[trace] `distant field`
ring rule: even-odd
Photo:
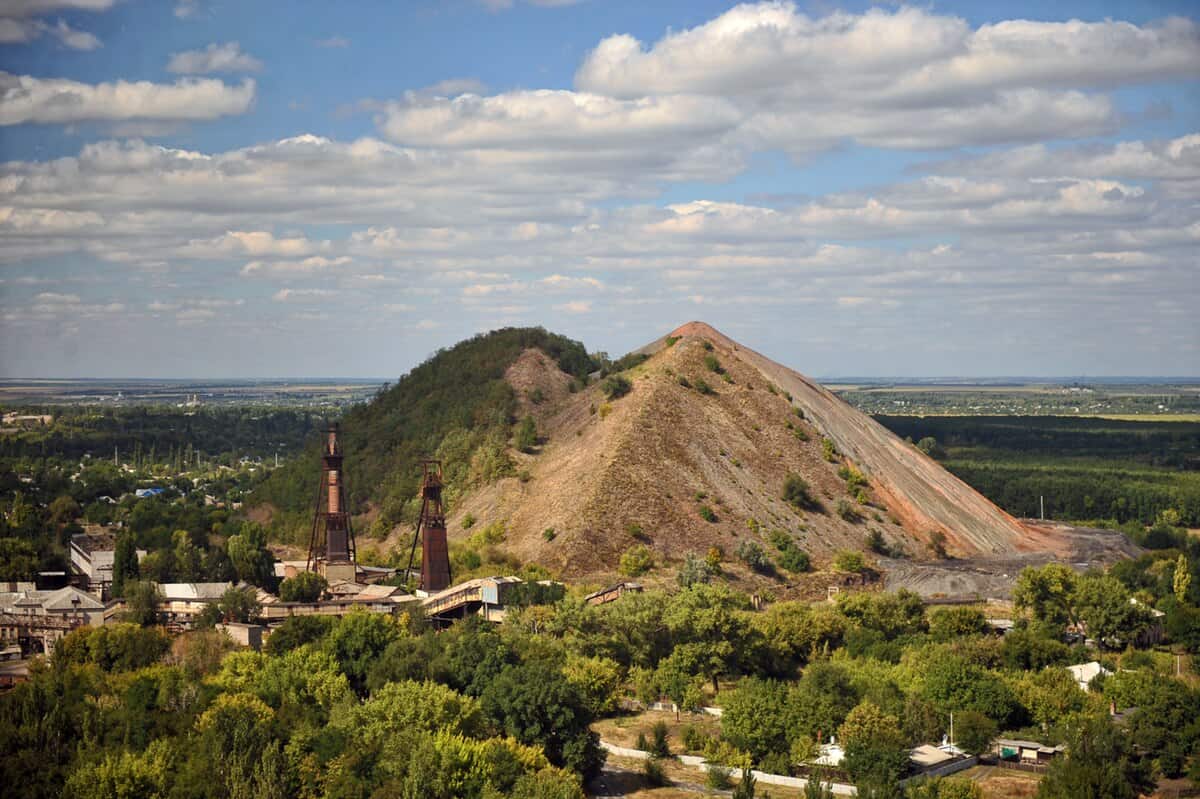
[[[367,400],[377,392],[384,381],[360,379],[293,378],[287,379],[225,380],[0,380],[0,405],[10,407],[65,405],[133,406],[138,405],[264,405],[298,407],[339,407]]]
[[[1094,418],[1108,419],[1121,421],[1180,422],[1200,422],[1200,413],[1186,413],[1182,414],[1096,414]]]
[[[973,416],[986,415],[1091,417],[1138,420],[1152,418],[1164,421],[1200,421],[1200,386],[1189,380],[1175,383],[1166,382],[1092,385],[1032,383],[1022,384],[960,384],[934,385],[919,383],[875,384],[846,382],[826,385],[851,404],[867,413],[921,416]]]
[[[1120,522],[1152,523],[1161,511],[1171,508],[1180,511],[1189,527],[1200,526],[1200,420],[1162,420],[1156,417],[1111,418],[1046,416],[923,416],[877,415],[877,420],[899,435],[917,441],[929,437],[937,440],[936,454],[943,465],[1007,511],[1021,517],[1037,517],[1043,497],[1048,518],[1063,520],[1111,519]]]

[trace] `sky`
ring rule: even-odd
[[[540,325],[616,356],[697,319],[793,368],[814,375],[1200,375],[1200,8],[1193,2],[722,3],[705,0],[423,0],[343,3],[265,0],[0,0],[0,377],[397,377],[433,352],[475,333],[509,325]]]

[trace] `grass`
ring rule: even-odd
[[[1200,422],[1200,414],[1181,413],[1179,414],[1080,414],[1080,416],[1118,421],[1153,422]]]

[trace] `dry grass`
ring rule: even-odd
[[[677,721],[675,713],[659,711],[646,711],[641,713],[620,716],[597,721],[591,726],[604,741],[618,746],[634,748],[639,734],[645,736],[648,741],[652,738],[652,729],[656,723],[663,722],[668,725],[668,743],[670,751],[674,754],[699,754],[695,752],[688,752],[683,745],[683,730],[691,725],[713,737],[718,736],[720,729],[719,719],[708,715],[683,713]]]
[[[928,556],[925,539],[931,529],[947,528],[953,553],[1011,549],[1023,532],[1010,518],[955,477],[813,382],[736,344],[705,325],[691,323],[674,332],[681,337],[672,347],[655,349],[648,361],[627,373],[634,386],[627,396],[608,402],[598,385],[570,394],[568,377],[538,351],[527,351],[509,371],[523,413],[534,413],[543,442],[538,455],[514,455],[530,480],[507,479],[472,492],[455,504],[448,525],[452,538],[464,536],[460,521],[469,512],[480,526],[504,520],[510,533],[504,546],[521,561],[541,563],[560,576],[602,582],[617,580],[620,554],[638,541],[629,532],[639,527],[660,566],[677,567],[687,552],[705,553],[712,546],[726,552],[725,577],[746,587],[771,585],[781,595],[790,592],[784,582],[752,574],[732,557],[739,543],[750,535],[776,556],[767,536],[772,529],[785,531],[822,566],[839,548],[862,549],[870,527],[919,558]],[[822,436],[833,438],[846,459],[868,476],[873,505],[858,524],[832,513],[838,500],[847,497],[846,483],[836,474],[844,459],[827,463],[822,454]],[[780,498],[784,477],[798,472],[808,483],[822,510],[798,510]],[[729,381],[705,367],[706,341]],[[704,380],[717,392],[707,396],[678,382]],[[821,587],[808,578],[796,580],[801,595],[820,593]],[[716,512],[715,522],[700,517],[702,504]],[[546,400],[534,406],[527,399],[539,390]],[[547,527],[556,530],[552,542],[542,536]],[[806,421],[794,414],[793,405],[804,408]],[[746,525],[751,518],[760,525],[757,534]],[[605,416],[597,411],[607,402],[612,410]],[[802,430],[808,441],[798,439],[793,428]],[[656,571],[643,580],[653,584]]]
[[[1012,770],[1003,770],[993,766],[977,766],[958,773],[954,776],[975,780],[981,787],[984,799],[1028,799],[1036,795],[1041,779],[1040,775]]]

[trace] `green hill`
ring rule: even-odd
[[[505,372],[525,349],[537,348],[556,361],[561,370],[581,379],[599,366],[581,343],[539,328],[505,328],[476,336],[439,351],[390,386],[385,386],[371,402],[351,409],[341,419],[347,485],[352,509],[359,514],[378,507],[380,525],[413,520],[417,510],[411,502],[419,487],[421,457],[442,458],[450,497],[474,481],[488,481],[512,472],[513,467],[505,451],[517,402],[512,388],[504,379]],[[275,471],[254,494],[251,504],[271,504],[277,511],[272,528],[278,538],[299,542],[307,532],[319,469],[319,443],[315,437],[301,457]]]

